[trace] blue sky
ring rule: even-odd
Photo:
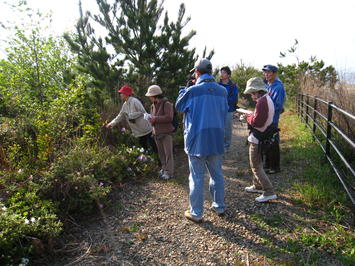
[[[183,1],[175,0],[165,0],[165,7],[172,19],[176,17],[180,3],[185,2],[187,14],[192,18],[185,30],[196,29],[197,35],[191,40],[191,47],[196,47],[200,54],[205,46],[215,49],[215,55],[211,61],[215,66],[228,65],[232,66],[242,61],[246,64],[259,68],[265,64],[288,63],[297,62],[293,56],[282,60],[279,56],[279,51],[285,51],[294,43],[294,39],[298,38],[299,44],[298,56],[302,60],[308,60],[312,55],[325,61],[327,65],[332,64],[340,73],[355,72],[355,1],[349,0],[330,1],[326,0],[301,0],[295,1],[283,0],[250,0],[246,1],[232,0],[187,0]],[[27,0],[29,5],[44,12],[51,9],[53,13],[53,28],[59,34],[65,30],[71,30],[78,16],[78,0],[49,1],[41,0]],[[11,13],[7,11],[2,0],[0,4],[0,20],[9,19],[14,19]],[[83,9],[96,12],[96,0],[83,0]],[[0,39],[7,34],[2,29]]]

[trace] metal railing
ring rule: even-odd
[[[341,116],[345,117],[346,121],[351,121],[351,123],[355,123],[355,116],[342,109],[330,102],[314,96],[299,93],[296,98],[297,113],[305,123],[307,127],[311,130],[313,137],[320,146],[338,178],[345,190],[353,205],[353,211],[355,208],[355,187],[345,179],[350,177],[353,182],[355,179],[355,172],[349,160],[354,160],[355,158],[346,158],[343,151],[336,144],[334,140],[335,137],[342,140],[348,147],[352,151],[349,153],[354,154],[355,144],[353,140],[345,133],[335,124],[334,114],[336,111],[338,118]],[[347,175],[342,170],[341,172],[340,167],[345,167]],[[335,159],[337,155],[338,159],[336,161]]]

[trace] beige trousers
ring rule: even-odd
[[[254,186],[258,189],[260,189],[264,191],[263,195],[267,196],[274,195],[275,193],[272,185],[270,181],[263,168],[263,164],[262,159],[261,152],[258,146],[258,144],[250,143],[249,144],[249,154],[250,166],[253,173],[253,179],[252,181]]]
[[[163,172],[173,178],[174,170],[173,147],[173,140],[172,135],[168,134],[164,135],[166,134],[155,137],[156,144],[157,146],[158,154],[162,167]]]

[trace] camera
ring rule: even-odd
[[[191,86],[195,85],[196,80],[194,76],[192,76],[188,79],[186,87],[187,88]]]

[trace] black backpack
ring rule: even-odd
[[[179,120],[178,113],[173,103],[173,118],[171,122],[172,126],[173,124],[174,130],[171,132],[176,132],[178,127],[179,127]],[[165,108],[165,104],[167,101],[164,102],[164,107],[162,108]]]

